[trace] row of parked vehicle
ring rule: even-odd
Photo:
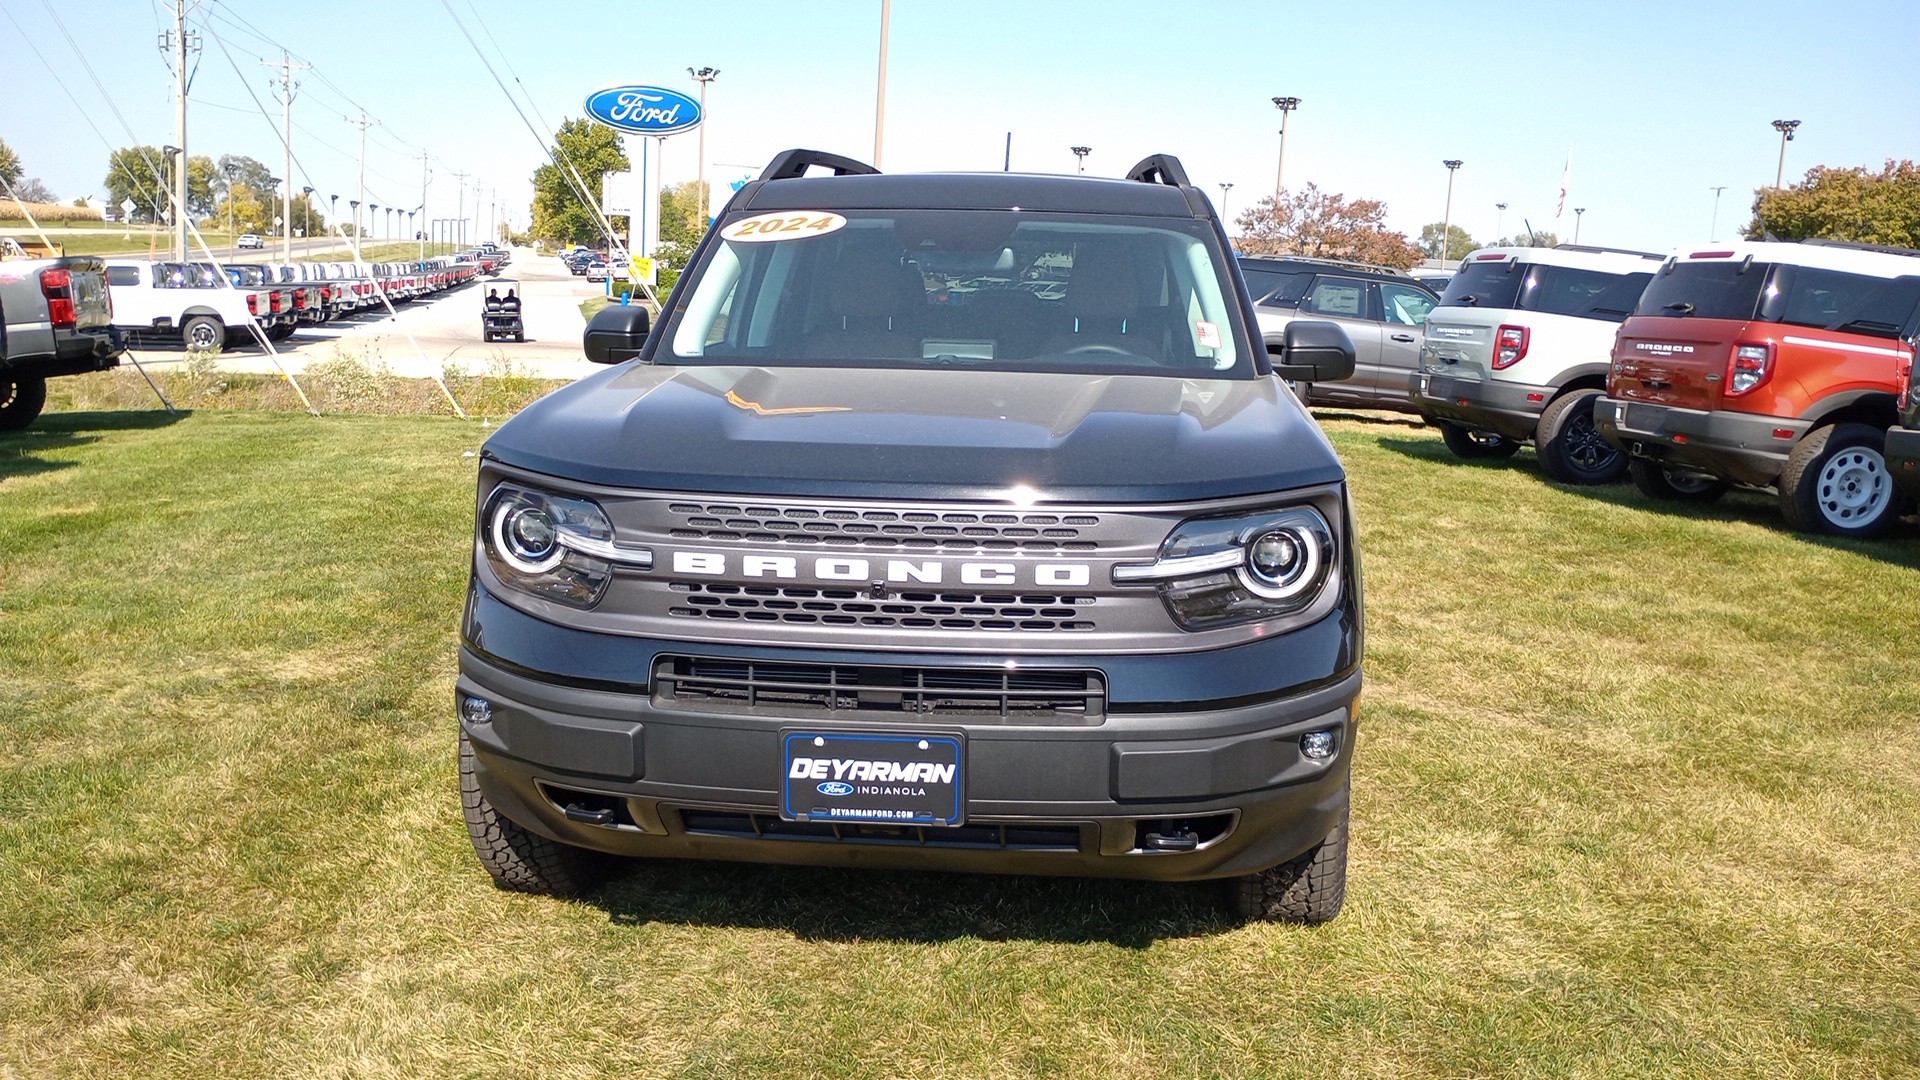
[[[105,271],[113,302],[113,326],[143,339],[178,340],[192,348],[247,344],[253,340],[249,322],[257,321],[268,340],[285,340],[302,324],[320,324],[371,308],[384,310],[386,301],[401,304],[463,285],[482,275],[497,272],[506,255],[475,251],[408,262],[389,262],[211,263],[107,259]]]
[[[1398,270],[1294,258],[1242,258],[1242,268],[1269,340],[1295,319],[1329,319],[1346,327],[1356,346],[1356,372],[1350,381],[1294,386],[1308,404],[1386,408],[1417,413],[1440,430],[1449,449],[1463,458],[1504,457],[1532,442],[1543,473],[1566,484],[1600,484],[1627,478],[1656,500],[1712,501],[1734,487],[1774,491],[1789,523],[1805,532],[1874,537],[1890,529],[1909,501],[1900,484],[1920,492],[1919,437],[1899,427],[1902,409],[1915,430],[1913,357],[1920,330],[1920,250],[1811,240],[1737,242],[1685,248],[1666,255],[1580,246],[1485,249],[1471,253],[1439,294]]]

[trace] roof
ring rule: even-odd
[[[1158,216],[1198,217],[1182,188],[1165,184],[1091,177],[987,172],[983,173],[934,173],[819,176],[769,180],[759,185],[743,208],[754,211],[813,209],[978,209]]]
[[[1244,263],[1280,263],[1374,275],[1401,280],[1413,280],[1413,276],[1404,270],[1351,260],[1297,255],[1273,254],[1242,254],[1237,257]]]
[[[1780,263],[1890,278],[1920,274],[1920,251],[1903,254],[1897,253],[1900,249],[1867,247],[1833,243],[1776,241],[1737,241],[1693,245],[1676,249],[1672,256],[1681,261],[1691,261],[1704,255],[1710,258],[1742,260],[1750,256],[1757,262]]]
[[[1553,247],[1493,247],[1477,249],[1458,262],[1458,270],[1480,261],[1491,261],[1503,257],[1525,262],[1617,273],[1648,273],[1657,268],[1666,256],[1651,253],[1573,245],[1561,245]]]

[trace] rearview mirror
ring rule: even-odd
[[[1280,343],[1267,342],[1275,374],[1282,378],[1304,382],[1344,381],[1353,375],[1355,367],[1355,348],[1345,330],[1337,324],[1325,321],[1297,320],[1286,325]]]
[[[584,331],[583,346],[586,358],[591,362],[603,364],[618,364],[634,358],[640,354],[650,330],[650,316],[647,308],[637,304],[610,304],[594,315]]]

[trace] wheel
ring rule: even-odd
[[[277,343],[289,339],[295,333],[296,327],[292,324],[282,323],[267,329],[266,335],[269,340]]]
[[[1518,450],[1520,444],[1516,441],[1491,432],[1468,428],[1453,421],[1437,421],[1446,446],[1457,456],[1468,459],[1505,458],[1513,456]]]
[[[1611,483],[1620,479],[1627,467],[1627,455],[1606,441],[1598,431],[1593,418],[1593,403],[1604,395],[1598,389],[1570,392],[1553,401],[1542,414],[1536,428],[1535,443],[1541,469],[1550,478],[1563,483],[1585,485]]]
[[[459,777],[463,813],[475,852],[498,888],[513,891],[571,897],[590,889],[605,873],[605,858],[596,853],[561,843],[532,832],[498,813],[479,790],[470,740],[462,730],[459,746]]]
[[[1797,530],[1831,535],[1869,538],[1882,535],[1893,526],[1903,502],[1883,459],[1885,431],[1861,424],[1841,423],[1811,431],[1792,451],[1778,485],[1781,509],[1789,524]]]
[[[523,333],[516,332],[513,339],[517,342],[523,342],[526,340]]]
[[[1628,471],[1633,483],[1645,496],[1660,501],[1710,503],[1717,500],[1730,489],[1726,481],[1705,474],[1668,468],[1658,462],[1642,458],[1631,458],[1628,463]]]
[[[38,416],[44,407],[46,396],[45,378],[19,376],[0,380],[0,431],[24,430]]]
[[[182,325],[182,336],[187,348],[195,350],[209,350],[223,346],[226,342],[226,332],[224,326],[217,317],[201,315],[188,318]]]
[[[1338,824],[1316,848],[1294,859],[1264,871],[1226,881],[1229,901],[1237,915],[1250,919],[1315,924],[1331,921],[1341,910],[1345,896],[1349,810],[1343,810]]]
[[[1312,384],[1308,382],[1291,380],[1282,380],[1285,384],[1303,406],[1311,405],[1311,398]]]

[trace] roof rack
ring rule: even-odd
[[[1555,245],[1556,250],[1580,252],[1585,253],[1611,253],[1629,255],[1658,260],[1665,259],[1665,255],[1629,249],[1621,249],[1586,245],[1566,244]]]
[[[793,149],[778,153],[757,178],[762,181],[801,178],[812,165],[831,169],[836,176],[853,175],[878,175],[880,170],[872,166],[844,156],[809,149]]]
[[[1183,166],[1175,156],[1164,154],[1155,154],[1143,159],[1128,171],[1125,179],[1141,182],[1162,184],[1183,188],[1192,186]]]
[[[1876,243],[1820,238],[1804,238],[1795,242],[1806,245],[1841,248],[1905,256],[1920,256],[1920,250]]]

